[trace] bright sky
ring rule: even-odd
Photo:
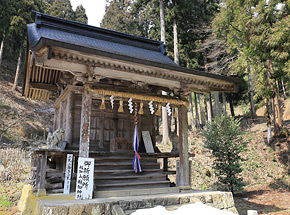
[[[106,0],[70,0],[74,10],[75,10],[78,5],[82,4],[86,11],[86,13],[88,17],[88,24],[91,25],[100,27],[100,23],[103,17],[105,12]]]

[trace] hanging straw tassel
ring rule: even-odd
[[[140,104],[140,108],[138,113],[139,115],[143,115],[144,114],[143,107],[144,105],[142,101]]]
[[[123,104],[123,100],[121,98],[119,108],[118,107],[118,112],[124,112]]]
[[[158,109],[155,114],[155,115],[159,116],[163,115],[162,114],[161,108],[162,108],[161,104],[158,105]]]
[[[101,110],[105,110],[106,109],[105,102],[105,97],[102,97],[102,100],[100,108]]]
[[[174,112],[174,118],[178,118],[178,109],[179,108],[175,107]]]

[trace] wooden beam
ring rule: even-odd
[[[69,90],[68,95],[66,109],[66,117],[65,134],[65,141],[66,141],[70,144],[72,144],[72,140],[73,134],[72,136],[73,130],[72,132],[73,126],[73,112],[74,96],[74,92],[70,91]]]
[[[188,161],[189,163],[188,154],[188,125],[187,112],[187,108],[183,105],[179,108],[178,112],[179,132],[179,139],[180,149],[179,153],[180,161],[180,185],[186,188],[190,187],[189,175],[189,173],[190,175]]]
[[[68,85],[63,91],[59,97],[58,97],[53,106],[54,108],[58,109],[60,105],[60,102],[66,100],[68,95],[69,90],[70,91],[77,92],[82,92],[83,90],[83,88],[78,86],[76,86]]]
[[[90,120],[91,110],[92,98],[91,91],[86,87],[84,87],[84,90],[82,96],[82,100],[81,117],[80,136],[79,156],[80,157],[89,157],[89,152],[90,132]]]
[[[57,91],[57,86],[52,84],[35,83],[34,83],[31,83],[30,86],[31,88],[35,88],[49,91],[54,93],[55,92]]]
[[[147,101],[152,101],[154,102],[166,104],[169,103],[173,105],[182,105],[189,106],[189,102],[185,99],[177,99],[168,97],[158,96],[152,96],[141,94],[137,94],[126,92],[122,92],[109,90],[101,89],[95,89],[87,88],[90,90],[95,93],[103,95],[112,95],[123,98],[130,98],[138,100]]]

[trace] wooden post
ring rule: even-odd
[[[59,119],[58,124],[58,128],[63,129],[63,113],[65,108],[65,104],[64,101],[61,101],[60,104],[59,112],[58,121]]]
[[[74,92],[70,91],[69,91],[68,95],[66,111],[66,117],[65,134],[65,141],[66,141],[70,144],[72,144],[72,140],[73,118],[73,112],[74,96]]]
[[[114,132],[114,136],[113,140],[114,139],[118,138],[118,106],[116,105],[114,105],[113,110],[114,111],[113,118],[113,126]]]
[[[46,195],[46,191],[45,187],[46,183],[46,173],[47,161],[47,157],[48,153],[49,152],[45,151],[42,157],[41,164],[40,179],[39,183],[39,187],[37,195],[38,196]]]
[[[55,109],[54,114],[54,118],[53,129],[53,133],[56,129],[57,131],[58,125],[58,114],[59,110],[57,109]]]
[[[84,90],[82,96],[81,118],[80,135],[79,155],[79,157],[89,157],[89,153],[90,133],[90,120],[91,110],[92,98],[91,91],[85,87],[84,86]]]
[[[179,153],[180,161],[180,186],[184,189],[190,189],[189,175],[189,173],[190,175],[188,161],[189,163],[188,154],[188,124],[187,113],[187,109],[186,107],[182,105],[179,109],[178,115],[179,127],[179,137],[180,149]]]

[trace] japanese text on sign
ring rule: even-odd
[[[76,186],[76,199],[92,199],[94,172],[94,159],[90,158],[84,158],[80,157],[78,161],[78,168]]]

